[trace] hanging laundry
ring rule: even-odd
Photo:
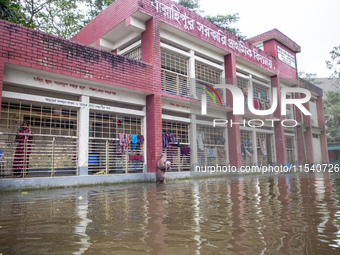
[[[217,156],[216,148],[208,148],[207,151],[207,157],[210,158],[216,158]]]
[[[267,155],[266,139],[265,138],[261,138],[260,141],[260,146],[262,155],[267,156]]]
[[[190,155],[190,147],[181,147],[180,150],[181,150],[181,154],[184,155]]]
[[[141,155],[129,155],[129,161],[137,160],[138,161],[144,161],[143,158],[143,156]]]
[[[138,139],[136,134],[131,134],[131,146],[130,146],[132,151],[136,151],[136,146]]]
[[[222,137],[220,141],[221,141],[221,145],[224,145],[226,140],[226,139]]]
[[[259,101],[259,106],[260,110],[265,110],[266,108],[265,102],[262,100]]]
[[[253,100],[254,104],[254,108],[257,109],[259,108],[259,103],[257,99],[255,99]]]
[[[197,138],[198,146],[200,150],[204,150],[204,146],[203,142],[204,138],[204,132],[199,131],[198,130],[196,134]]]
[[[138,135],[137,138],[137,151],[140,151],[141,144],[144,142],[144,138],[143,135]]]
[[[220,157],[222,158],[226,158],[226,156],[225,149],[221,148],[218,148],[217,150]]]
[[[176,141],[173,133],[170,133],[170,142],[172,143],[176,143]]]
[[[165,132],[162,132],[162,145],[163,149],[167,148],[169,144],[169,142],[167,136]]]

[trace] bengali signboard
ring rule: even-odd
[[[278,55],[278,59],[290,66],[294,68],[296,68],[295,61],[295,56],[290,53],[282,48],[278,46],[277,47]]]

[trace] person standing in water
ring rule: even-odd
[[[21,125],[21,127],[17,133],[15,140],[17,143],[14,159],[13,164],[13,171],[14,177],[22,177],[23,172],[25,167],[25,174],[28,174],[29,158],[29,156],[31,152],[31,146],[33,138],[34,137],[29,135],[33,134],[33,132],[29,130],[29,125],[28,121],[23,121]]]

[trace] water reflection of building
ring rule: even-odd
[[[0,132],[1,165],[6,175],[10,175],[15,147],[14,136],[21,121],[28,120],[35,134],[30,157],[30,176],[86,175],[99,172],[107,174],[120,173],[154,172],[156,163],[163,150],[168,153],[175,169],[179,171],[190,170],[192,165],[231,165],[239,168],[243,165],[297,163],[304,163],[304,152],[307,147],[307,163],[328,162],[326,137],[322,103],[322,89],[297,79],[296,54],[300,52],[300,46],[282,33],[275,29],[245,41],[221,29],[204,18],[169,0],[153,1],[117,0],[70,40],[62,39],[6,22],[1,20],[1,33],[10,36],[0,42],[4,49],[1,56],[1,107]],[[269,116],[254,115],[247,109],[242,117],[233,114],[232,95],[226,90],[211,87],[221,82],[235,85],[240,89],[250,89],[243,95],[253,96],[254,108],[265,110],[273,103],[272,88],[303,87],[311,92],[312,100],[304,106],[314,113],[312,117],[305,116],[301,119],[298,109],[288,104],[286,116],[280,116],[281,108]],[[249,125],[228,125],[212,128],[213,119],[226,119],[241,123],[248,123],[254,116],[265,124],[252,129]],[[213,100],[208,96],[208,115],[201,114],[201,101],[205,90],[213,94]],[[119,134],[143,136],[146,140],[127,145]],[[171,139],[169,146],[162,147],[162,133],[173,133],[176,143]],[[300,125],[296,129],[283,126],[281,122],[294,118]],[[29,44],[30,50],[24,51],[13,42],[23,46]],[[299,98],[295,93],[287,93],[290,99]],[[282,101],[278,91],[278,105]]]

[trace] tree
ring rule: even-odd
[[[238,13],[235,13],[231,15],[217,15],[215,16],[207,15],[204,17],[218,26],[234,34],[243,39],[245,39],[245,36],[242,36],[240,30],[236,28],[233,28],[229,25],[236,22],[240,19],[239,18]],[[203,14],[205,12],[201,10],[197,10],[201,7],[200,6],[199,4],[200,0],[179,0],[178,3],[187,8],[199,14]]]
[[[31,28],[35,27],[30,25],[26,22],[26,17],[24,13],[21,10],[20,0],[1,0],[0,3],[0,19],[2,19],[15,23],[23,25],[29,27],[33,27]]]
[[[324,100],[325,115],[325,119],[327,128],[327,138],[329,142],[339,142],[340,140],[340,91],[330,91],[326,92],[326,100]]]
[[[86,16],[88,17],[86,21],[85,22],[86,24],[96,17],[96,16],[111,4],[116,0],[82,0],[84,1],[88,11],[87,12]]]
[[[340,76],[340,45],[338,46],[333,47],[333,49],[330,53],[331,57],[331,60],[329,60],[325,61],[328,69],[333,70],[333,73],[330,78],[335,78],[333,84],[335,88],[339,89],[340,87],[340,80],[339,82]]]
[[[109,5],[115,1],[113,0],[11,0],[1,0],[0,5],[0,18],[4,19],[8,21],[34,28],[44,32],[52,34],[60,37],[69,38],[73,36],[77,31],[83,27]]]
[[[178,3],[183,6],[195,12],[197,12],[200,7],[199,2],[201,0],[179,0]]]
[[[323,82],[319,79],[317,79],[317,74],[315,73],[306,73],[302,71],[299,71],[298,74],[299,77],[317,86],[319,86],[323,84]]]

